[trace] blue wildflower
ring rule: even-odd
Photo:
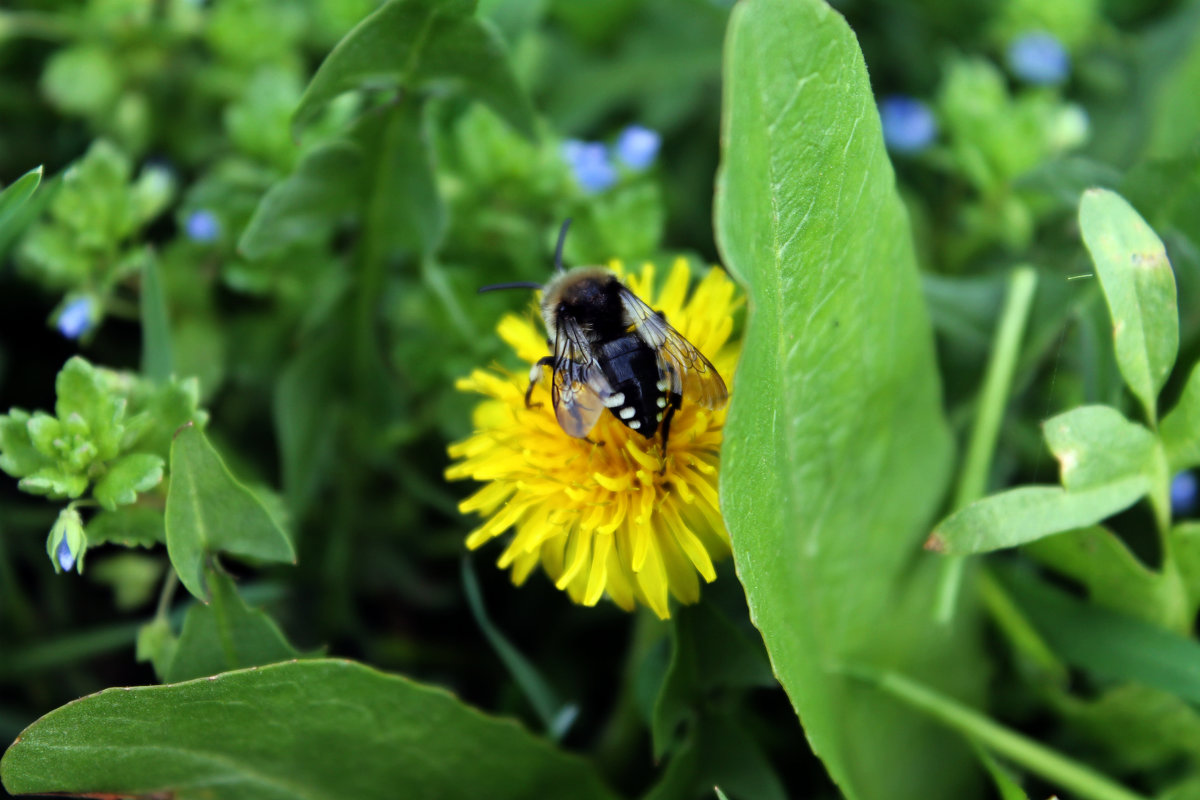
[[[661,136],[654,130],[638,125],[630,125],[623,130],[619,136],[616,146],[618,158],[625,164],[635,170],[645,170],[654,163],[661,144]]]
[[[1062,43],[1052,34],[1045,32],[1031,32],[1019,36],[1010,43],[1007,50],[1007,60],[1010,69],[1015,76],[1028,83],[1036,85],[1053,85],[1062,83],[1067,79],[1070,69],[1070,58]]]
[[[211,243],[219,237],[221,230],[220,220],[209,210],[201,209],[191,213],[186,220],[185,227],[187,236],[192,240],[199,243]]]
[[[889,149],[899,153],[916,153],[928,147],[934,140],[938,131],[937,123],[931,110],[924,102],[908,96],[895,95],[884,98],[879,105],[879,110],[885,143]]]
[[[568,140],[563,144],[562,153],[565,160],[571,168],[578,184],[588,193],[598,193],[612,186],[617,180],[617,173],[609,157],[608,148],[602,143],[577,140]]]
[[[93,321],[93,299],[87,296],[82,296],[70,301],[59,314],[56,323],[58,329],[63,336],[69,339],[77,339],[89,330]]]
[[[57,552],[57,556],[58,562],[63,571],[69,572],[73,569],[76,560],[75,556],[72,552],[67,538],[64,537],[60,543]]]
[[[84,530],[81,516],[73,505],[69,505],[61,511],[52,528],[47,541],[47,552],[55,566],[56,571],[70,572],[77,567],[81,573],[83,566],[83,558],[87,548],[86,534]]]
[[[1170,488],[1170,499],[1173,516],[1185,516],[1191,514],[1197,508],[1197,502],[1200,497],[1200,482],[1192,471],[1183,471],[1174,476]]]

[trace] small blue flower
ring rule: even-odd
[[[75,299],[68,303],[59,314],[56,324],[61,334],[68,339],[77,339],[89,330],[93,321],[93,301],[90,297],[84,296]]]
[[[1011,42],[1007,50],[1007,57],[1009,68],[1015,76],[1028,83],[1036,85],[1053,85],[1063,83],[1070,73],[1070,59],[1066,50],[1056,37],[1046,32],[1031,32],[1018,37]]]
[[[661,136],[654,130],[638,125],[632,125],[625,128],[619,136],[616,146],[618,158],[625,164],[635,170],[645,170],[654,163],[661,144]]]
[[[1197,508],[1197,501],[1200,497],[1200,482],[1192,471],[1183,471],[1174,476],[1170,488],[1170,499],[1173,516],[1185,516],[1190,514]]]
[[[74,567],[76,559],[66,536],[61,541],[57,550],[57,557],[59,564],[64,572],[70,572]]]
[[[938,131],[937,123],[930,108],[923,102],[911,97],[899,95],[893,95],[883,99],[879,107],[884,139],[888,148],[899,153],[916,153],[928,147],[934,140]]]
[[[588,193],[598,193],[612,186],[617,180],[617,173],[609,157],[608,148],[602,143],[577,140],[569,140],[563,143],[562,155],[572,170],[577,183]]]
[[[192,212],[187,219],[185,225],[187,236],[192,240],[199,243],[211,243],[219,237],[221,230],[220,220],[210,211],[202,209]]]

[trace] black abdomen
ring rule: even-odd
[[[666,405],[666,395],[660,387],[660,377],[654,351],[636,333],[628,333],[615,339],[596,346],[595,355],[614,393],[606,402],[611,412],[627,426],[646,437],[654,437]]]

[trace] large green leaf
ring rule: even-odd
[[[849,683],[835,669],[849,657],[886,662],[969,702],[978,702],[983,677],[975,641],[977,626],[969,591],[948,628],[931,622],[937,563],[919,554],[924,532],[946,489],[952,448],[940,406],[930,327],[922,304],[908,223],[886,154],[862,56],[845,21],[819,1],[749,0],[735,6],[726,43],[722,164],[717,193],[717,236],[726,264],[749,289],[751,311],[728,419],[721,475],[721,499],[753,619],[763,635],[775,672],[791,697],[810,742],[844,792],[851,798],[970,796],[978,790],[970,757],[953,736],[864,686]]]
[[[292,128],[299,129],[333,98],[352,89],[388,87],[410,90],[448,82],[487,104],[506,121],[529,138],[535,137],[533,108],[511,69],[503,42],[489,22],[474,17],[475,3],[470,0],[392,0],[361,22],[331,52],[310,83],[294,115]]]
[[[184,586],[198,599],[207,600],[203,564],[208,557],[219,552],[273,561],[294,561],[295,557],[290,540],[257,496],[233,477],[204,434],[192,424],[179,430],[171,447],[170,472],[171,476],[166,503],[166,538],[168,554]]]
[[[612,798],[586,763],[557,751],[510,721],[492,719],[462,704],[446,692],[343,660],[312,660],[244,670],[174,685],[108,689],[55,710],[25,730],[4,755],[0,775],[8,792],[168,796],[181,800],[316,800],[418,798]]]

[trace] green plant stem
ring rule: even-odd
[[[997,755],[1007,759],[1051,783],[1055,789],[1093,800],[1146,800],[1108,777],[1053,750],[1030,738],[997,723],[985,715],[898,673],[859,667],[847,667],[846,672],[867,682],[907,704],[928,714]]]
[[[992,353],[979,397],[976,418],[953,501],[953,509],[957,510],[982,497],[985,492],[996,442],[1019,356],[1020,347],[1035,293],[1037,276],[1033,267],[1023,266],[1014,270],[1010,278],[1006,300],[993,342]],[[940,622],[947,623],[952,619],[965,569],[965,556],[950,556],[944,565],[936,601],[935,615]]]
[[[172,602],[179,583],[178,575],[173,566],[168,566],[167,573],[160,594],[156,609],[155,619],[167,619],[170,610],[170,606]]]
[[[979,584],[981,597],[990,616],[1002,633],[1006,635],[1017,651],[1030,658],[1042,674],[1048,676],[1056,685],[1065,686],[1069,678],[1068,670],[1009,594],[987,568],[979,570]]]
[[[603,772],[614,782],[627,772],[629,763],[638,753],[640,741],[646,727],[638,712],[635,694],[635,688],[639,669],[656,641],[666,635],[666,626],[651,614],[648,609],[642,608],[636,613],[626,658],[620,693],[593,749],[593,758]]]

